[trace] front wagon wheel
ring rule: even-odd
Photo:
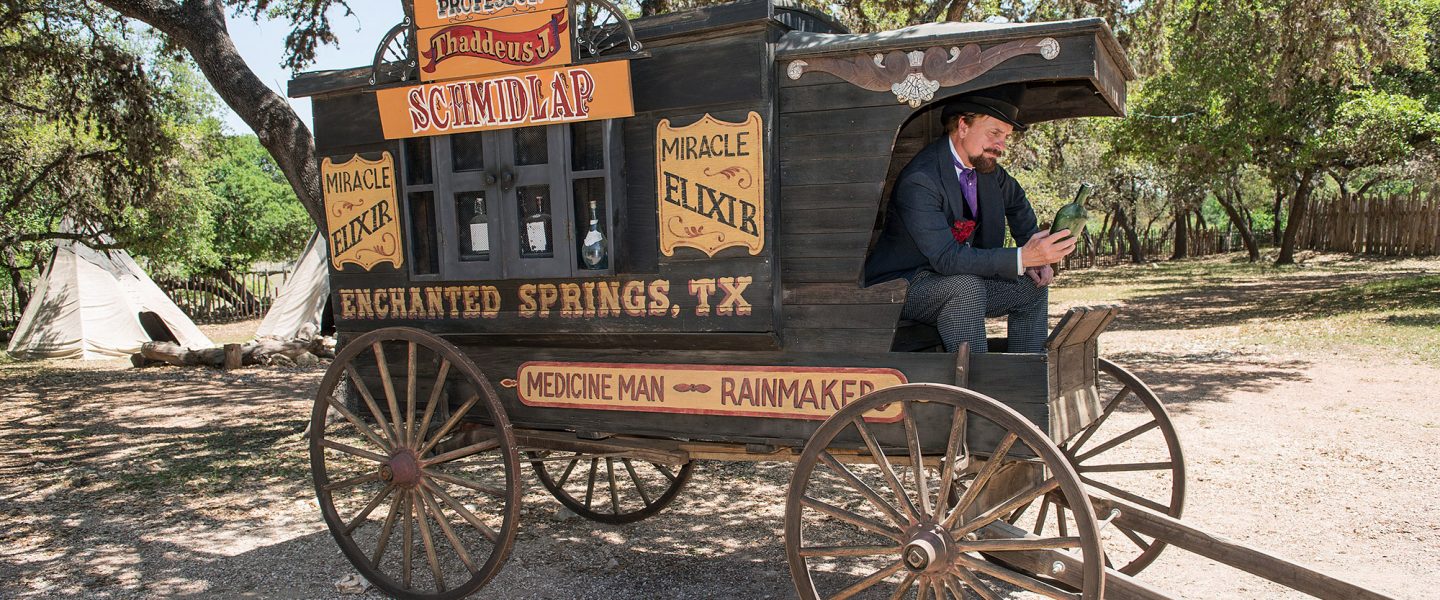
[[[810,439],[800,457],[790,485],[785,516],[785,545],[794,583],[801,600],[861,598],[1005,598],[1016,588],[1048,598],[1099,600],[1103,594],[1104,566],[1097,524],[1080,479],[1048,437],[1017,412],[981,394],[947,385],[911,384],[884,389],[865,396],[829,417]],[[1004,521],[1014,510],[1052,492],[1060,493],[1079,515],[1076,530],[1066,535],[1035,536]],[[899,423],[868,422],[881,410],[893,418],[898,404]],[[986,559],[994,555],[1005,557],[1008,568]]]
[[[518,527],[522,477],[515,439],[498,397],[478,368],[451,344],[431,334],[410,328],[388,328],[361,335],[340,351],[322,381],[312,415],[310,447],[312,473],[318,501],[329,530],[348,559],[365,578],[387,593],[400,598],[434,600],[461,598],[481,588],[499,571],[512,547]]]

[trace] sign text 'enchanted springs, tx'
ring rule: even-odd
[[[340,164],[327,157],[322,160],[321,171],[329,250],[333,267],[338,271],[345,263],[353,263],[368,271],[380,262],[390,262],[396,269],[403,265],[393,156],[386,150],[378,160],[368,160],[357,154]]]
[[[603,363],[528,362],[520,366],[516,379],[504,384],[516,386],[520,401],[529,406],[799,419],[824,419],[872,391],[906,383],[906,377],[897,370],[881,368],[739,366]],[[902,417],[900,402],[866,413],[866,421],[895,422]]]
[[[657,203],[660,228],[660,251],[670,257],[680,245],[695,248],[711,257],[726,247],[743,246],[753,255],[759,255],[765,244],[763,129],[760,115],[752,110],[744,121],[736,123],[720,121],[707,114],[697,122],[683,127],[671,127],[669,119],[661,119],[656,130],[657,194],[661,201]]]
[[[385,139],[406,138],[633,116],[629,63],[624,60],[427,84],[376,91]]]

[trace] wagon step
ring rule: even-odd
[[[1394,600],[1394,598],[1336,578],[1270,554],[1195,528],[1169,516],[1091,489],[1090,496],[1096,514],[1111,515],[1113,510],[1120,512],[1114,519],[1115,526],[1142,534],[1309,595],[1326,600]],[[1121,594],[1114,584],[1118,574],[1107,570],[1107,596],[1114,598],[1150,598],[1155,596]]]

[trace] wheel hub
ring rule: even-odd
[[[908,543],[902,548],[901,557],[906,568],[915,573],[944,573],[952,561],[952,552],[955,546],[947,531],[938,525],[922,526],[910,534]]]
[[[390,457],[389,461],[380,466],[380,475],[384,481],[403,487],[414,487],[420,482],[421,469],[418,458],[414,451],[404,447]]]

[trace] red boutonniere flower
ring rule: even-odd
[[[970,238],[976,226],[976,222],[972,220],[958,220],[953,223],[951,230],[952,235],[957,242],[962,244]]]

